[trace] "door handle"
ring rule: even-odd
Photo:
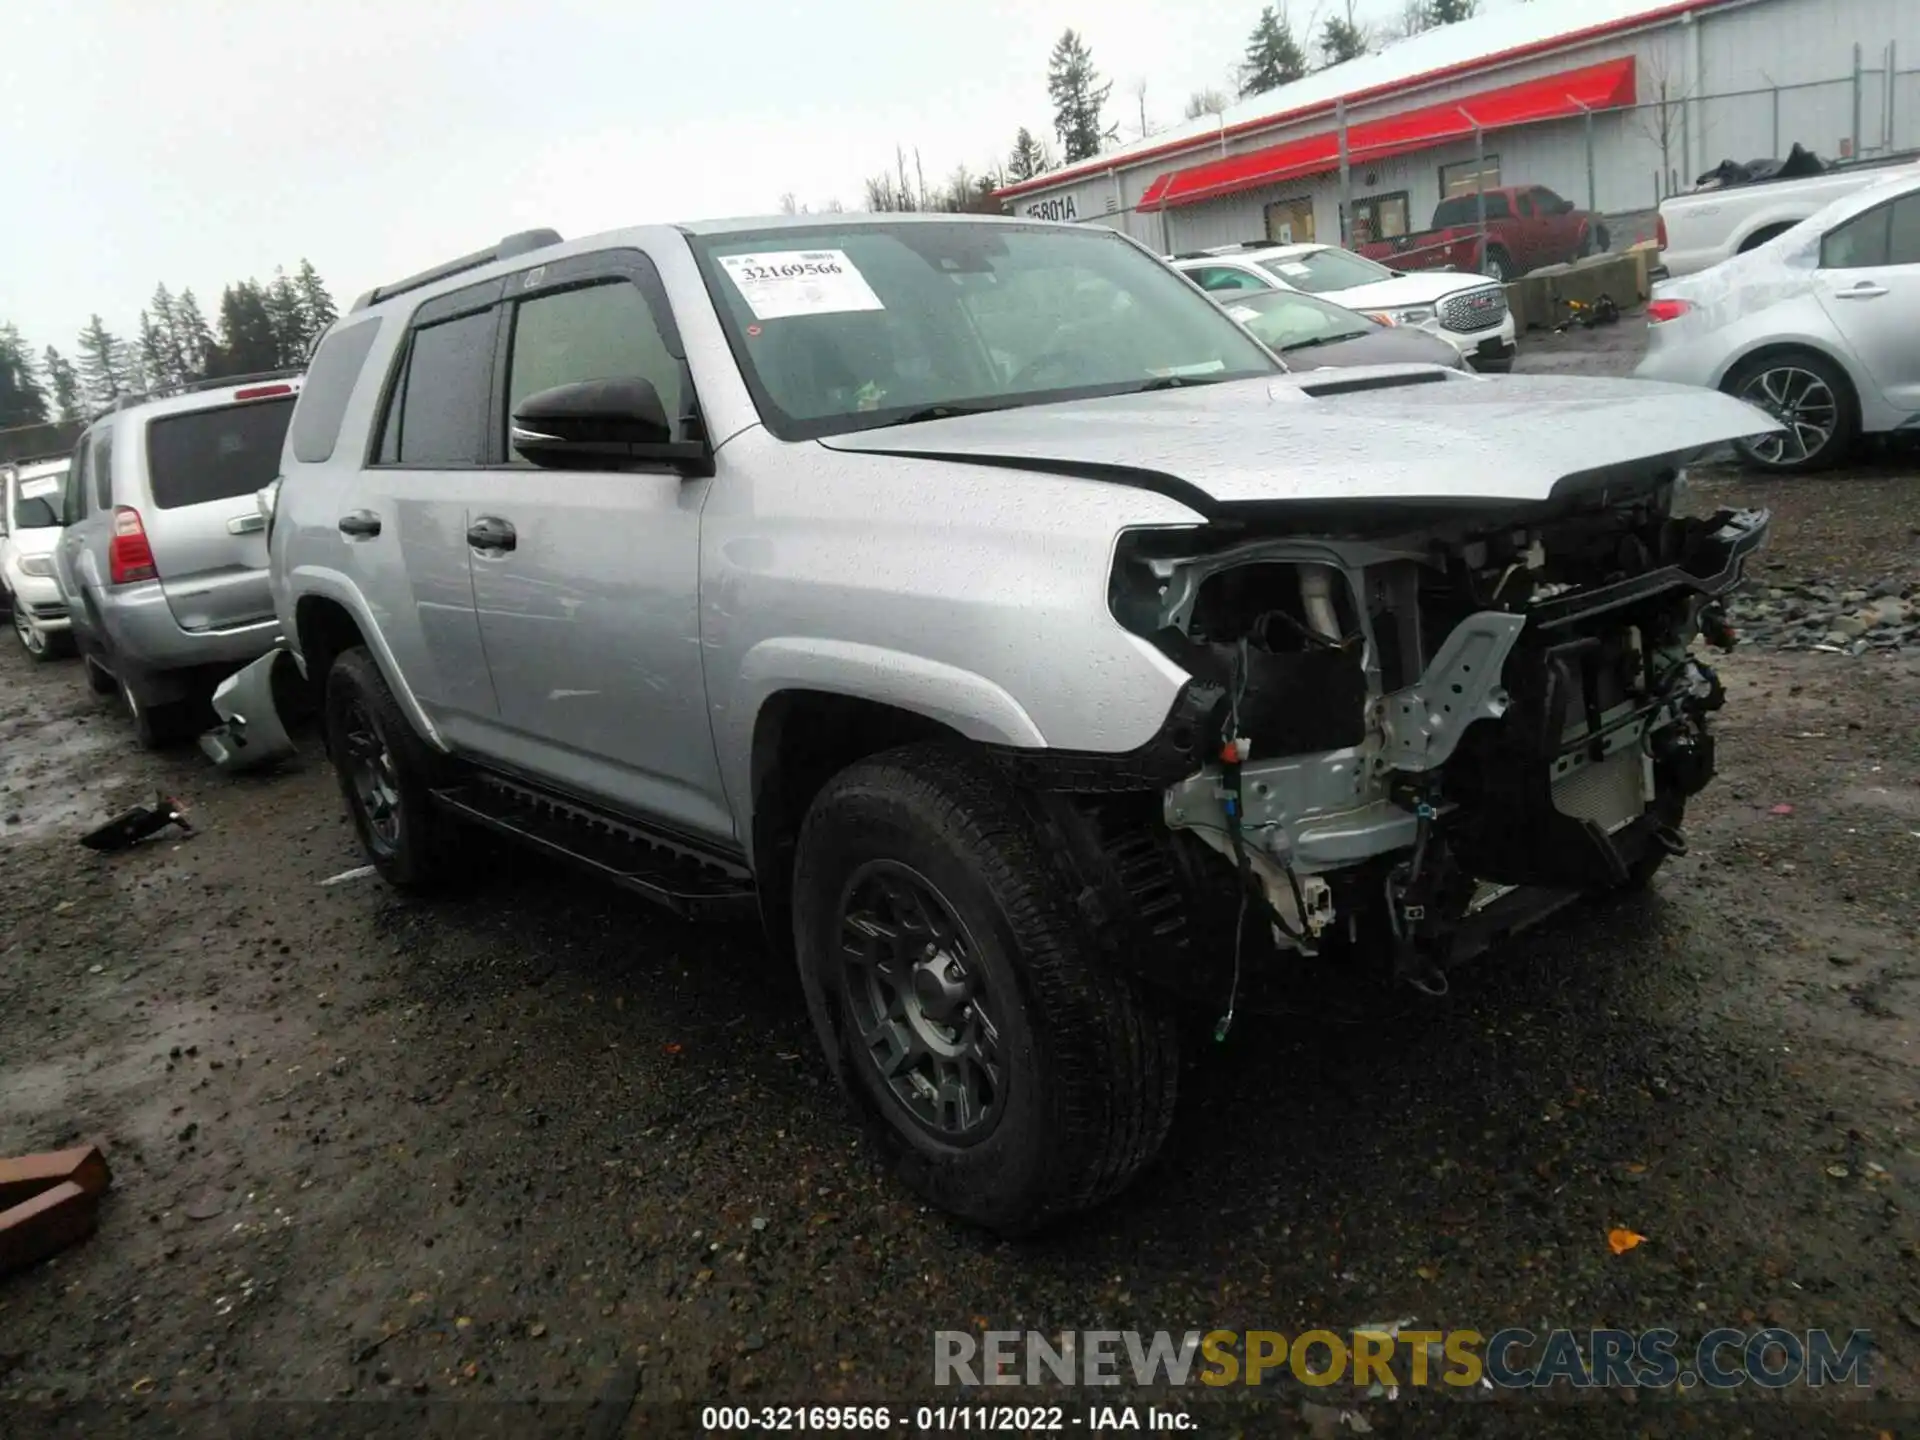
[[[367,510],[357,510],[341,517],[338,522],[338,528],[341,533],[351,538],[371,538],[381,534],[382,524],[380,517],[374,512]]]
[[[470,545],[477,550],[499,553],[509,552],[515,549],[517,542],[517,533],[513,525],[505,519],[492,516],[483,516],[476,519],[467,529],[467,538]]]
[[[1865,299],[1881,297],[1889,293],[1887,288],[1870,282],[1862,282],[1853,287],[1835,292],[1835,299]]]
[[[257,513],[250,515],[242,515],[229,520],[226,527],[229,533],[237,536],[264,531],[266,524],[265,516]]]

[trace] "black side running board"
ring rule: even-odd
[[[498,776],[483,774],[464,784],[433,792],[435,800],[448,812],[581,867],[690,919],[758,915],[753,877],[740,862],[698,849],[647,827]]]

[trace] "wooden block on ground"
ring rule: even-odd
[[[56,1185],[0,1213],[0,1274],[19,1269],[44,1259],[86,1238],[97,1227],[98,1201],[78,1184],[70,1181]]]
[[[65,1182],[73,1182],[92,1197],[102,1195],[110,1185],[111,1176],[103,1155],[97,1144],[0,1160],[0,1210],[6,1210],[48,1189]]]

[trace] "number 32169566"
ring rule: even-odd
[[[794,262],[777,265],[749,265],[741,267],[741,278],[747,282],[800,278],[811,276],[840,275],[843,269],[836,263],[831,261],[816,262]]]

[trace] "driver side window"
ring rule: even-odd
[[[599,379],[642,378],[652,383],[679,438],[686,411],[681,364],[670,352],[640,287],[623,278],[533,296],[516,305],[505,416],[510,417],[528,396],[554,387]],[[508,446],[510,463],[527,464]]]

